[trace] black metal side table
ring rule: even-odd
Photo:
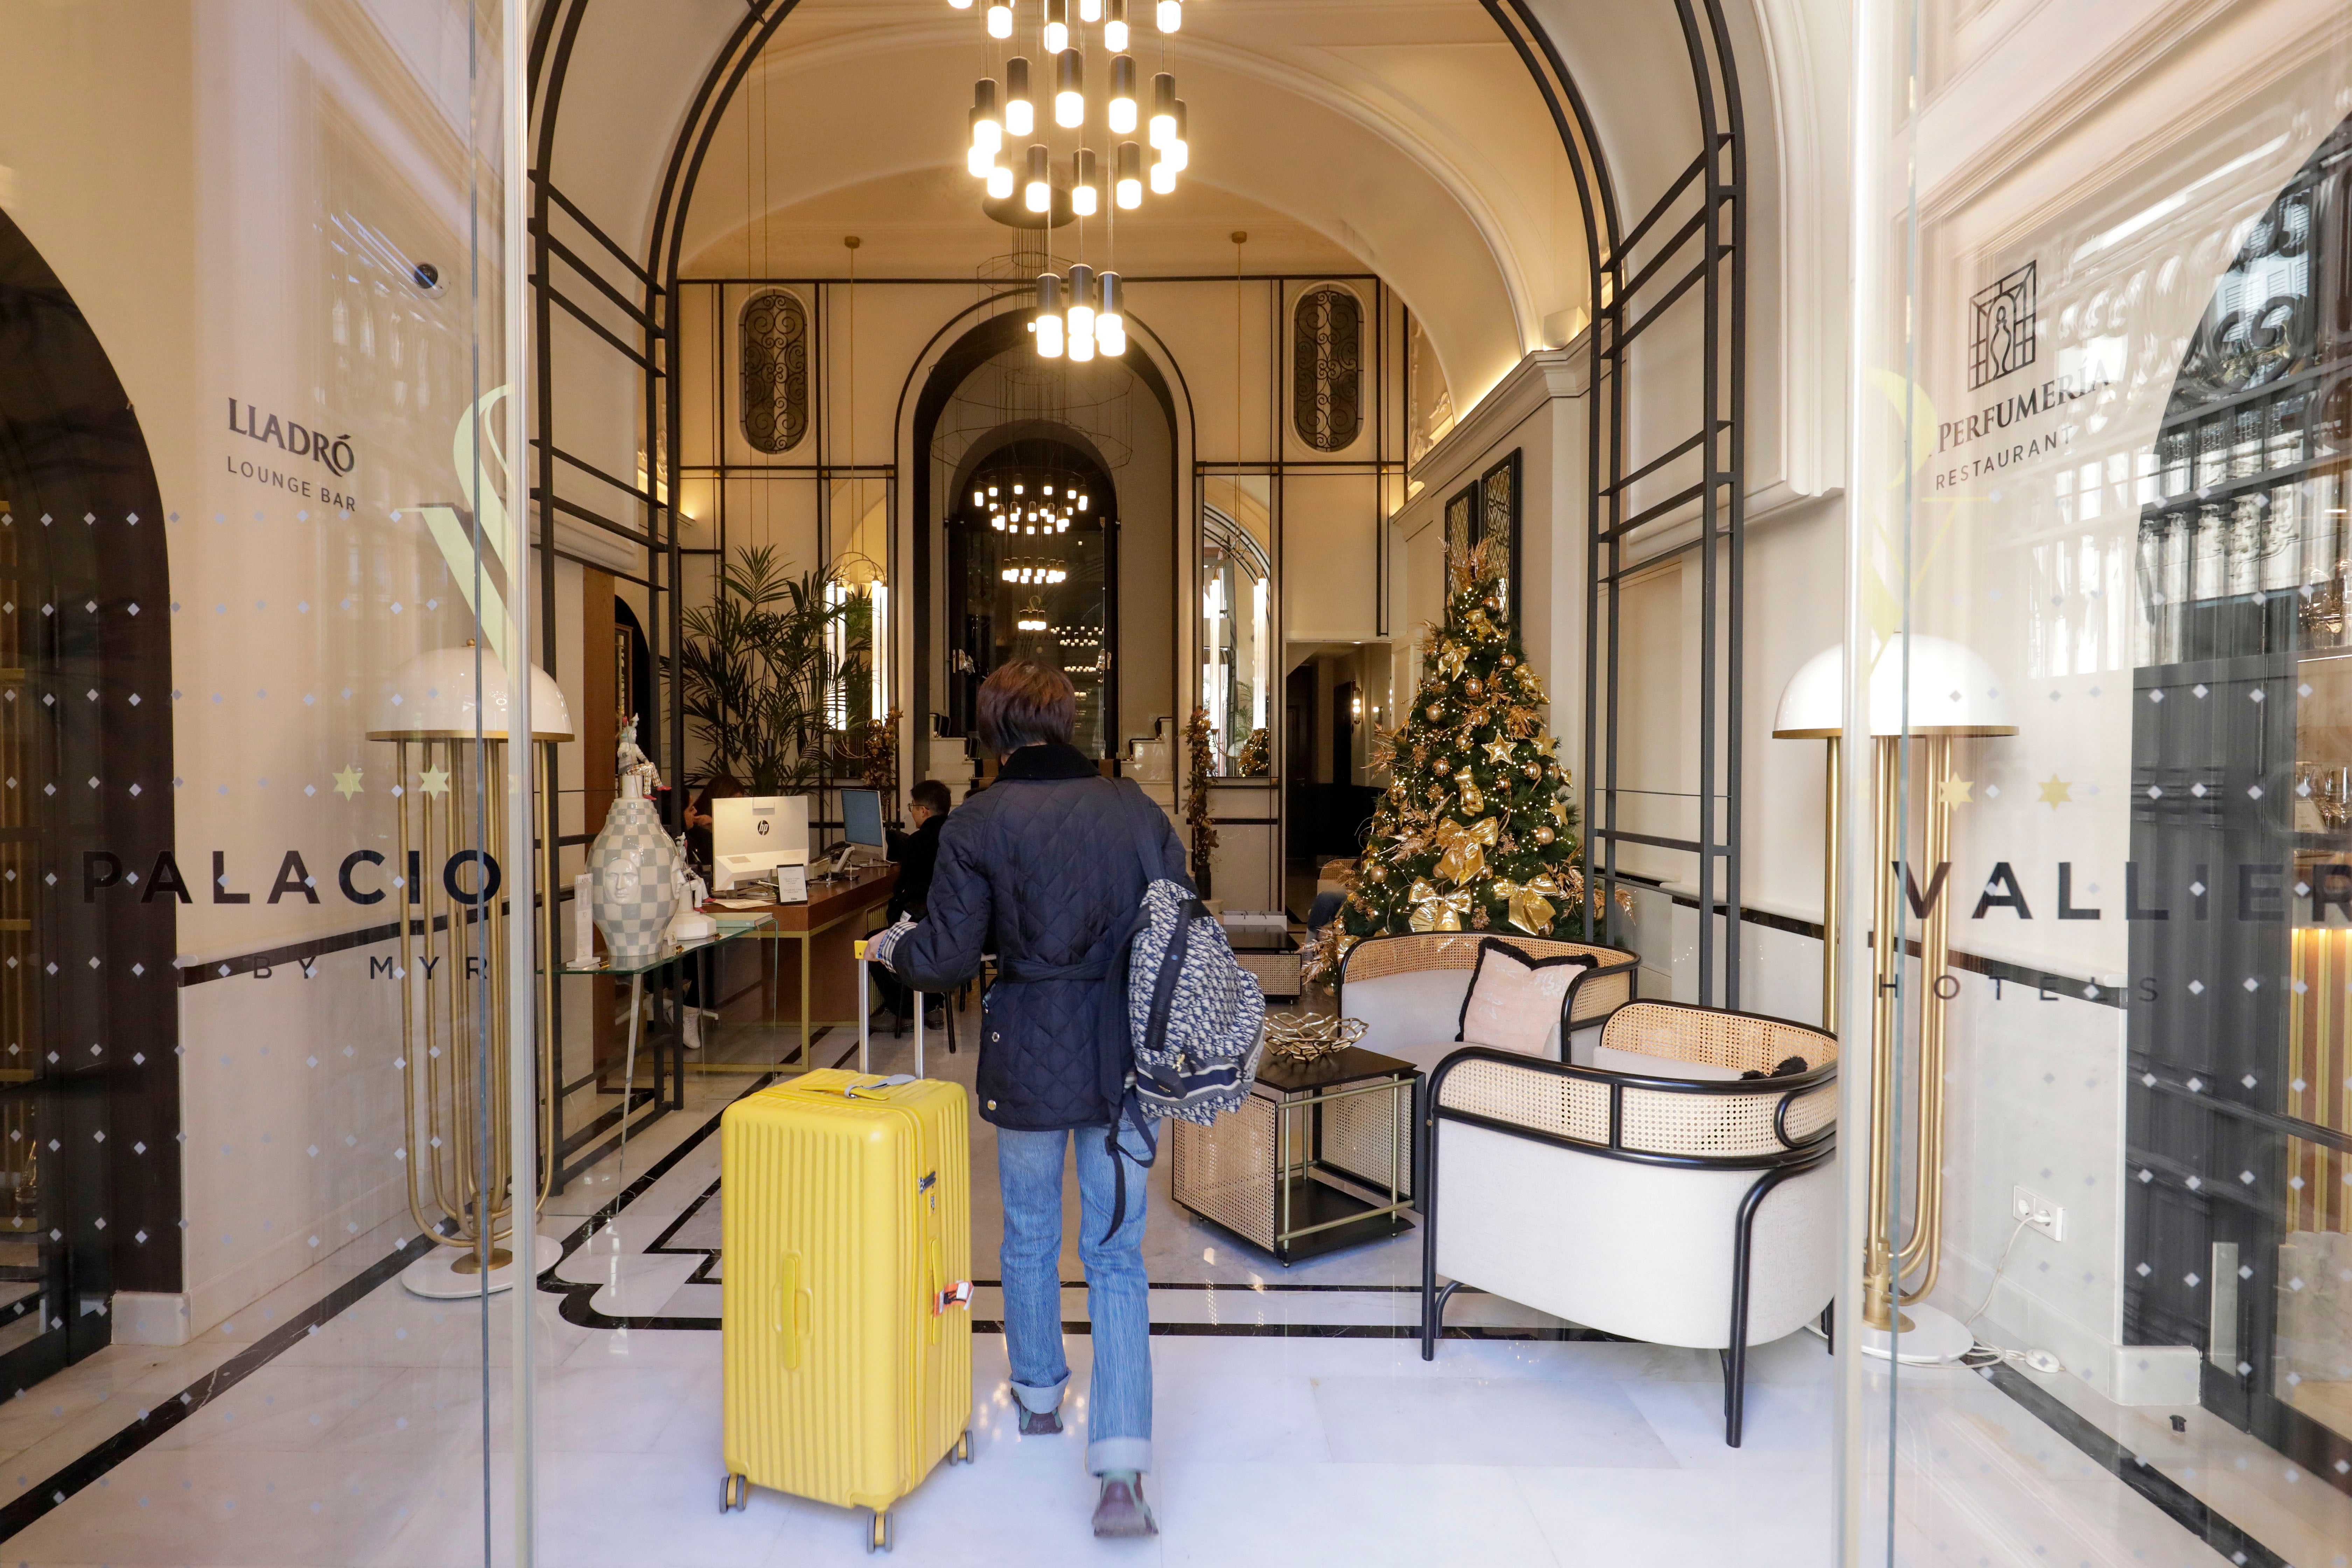
[[[1410,1227],[1411,1105],[1418,1069],[1409,1063],[1353,1047],[1309,1065],[1265,1055],[1249,1100],[1210,1126],[1173,1121],[1171,1194],[1181,1205],[1262,1247],[1283,1264],[1402,1233]]]

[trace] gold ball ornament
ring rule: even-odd
[[[1483,697],[1485,689],[1484,684],[1480,679],[1473,676],[1465,684],[1465,694],[1474,700]]]
[[[1515,667],[1517,662],[1515,655],[1506,653],[1501,657],[1499,661],[1502,668],[1507,669]]]
[[[1388,870],[1384,865],[1375,864],[1369,868],[1366,873],[1368,879],[1375,885],[1385,883],[1388,878]],[[1541,830],[1548,837],[1549,831],[1549,827]]]
[[[1554,842],[1556,836],[1554,829],[1548,825],[1539,825],[1534,829],[1533,836],[1538,846],[1548,846]]]
[[[1426,717],[1433,721],[1438,721],[1443,717],[1444,711],[1443,704],[1433,702],[1426,707],[1424,710]]]
[[[1497,595],[1489,595],[1483,600],[1484,606],[1491,612],[1498,613],[1502,611],[1504,607],[1501,598]]]
[[[1530,763],[1525,765],[1523,772],[1531,780],[1541,780],[1544,771],[1541,763]]]

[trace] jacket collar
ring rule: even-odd
[[[1000,781],[1055,780],[1098,776],[1098,766],[1071,745],[1048,743],[1022,747],[1004,759],[998,776]]]

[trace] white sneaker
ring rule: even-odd
[[[702,1045],[700,1027],[702,1021],[702,1010],[698,1008],[686,1008],[683,1014],[683,1027],[684,1046],[687,1050],[698,1050]]]

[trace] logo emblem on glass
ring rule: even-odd
[[[2037,262],[2029,261],[1971,298],[1970,389],[1978,388],[2034,363],[2036,351]]]

